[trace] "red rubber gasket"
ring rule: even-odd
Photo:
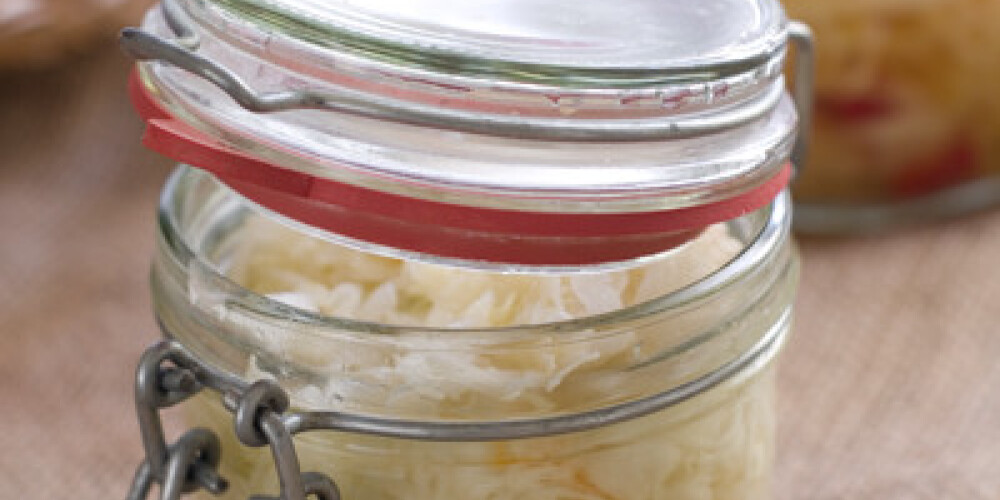
[[[628,213],[559,213],[506,210],[461,205],[408,197],[353,185],[289,169],[246,154],[174,118],[153,99],[134,73],[129,86],[133,104],[148,125],[143,141],[147,147],[173,159],[209,171],[230,187],[253,201],[280,214],[318,228],[368,242],[445,257],[527,265],[585,265],[627,260],[664,251],[690,240],[711,224],[730,220],[766,206],[788,185],[792,170],[789,164],[762,185],[735,197],[704,205],[671,210]]]

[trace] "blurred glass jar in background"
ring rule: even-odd
[[[995,69],[1000,59],[1000,32],[994,25],[1000,17],[1000,1],[888,0],[843,0],[835,2],[808,0],[784,0],[790,15],[811,24],[817,36],[816,114],[810,154],[805,172],[796,182],[796,194],[801,210],[796,214],[798,227],[807,232],[837,232],[870,230],[983,208],[1000,200],[1000,98],[995,91]]]

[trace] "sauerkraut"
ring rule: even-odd
[[[662,391],[711,370],[742,349],[733,338],[722,337],[718,346],[656,363],[657,357],[686,338],[705,321],[718,322],[728,304],[715,304],[716,310],[682,312],[665,322],[632,324],[606,331],[591,329],[566,335],[527,333],[512,328],[510,338],[464,342],[463,337],[483,334],[473,329],[540,324],[616,311],[692,284],[730,262],[743,248],[720,224],[664,257],[635,268],[616,271],[554,275],[485,272],[371,255],[316,239],[265,218],[252,218],[236,234],[229,275],[245,287],[301,310],[376,323],[440,328],[397,333],[385,342],[337,341],[307,331],[280,331],[257,325],[252,334],[266,349],[248,364],[246,378],[280,378],[298,408],[352,411],[399,418],[498,420],[559,415],[592,409]],[[773,374],[766,361],[694,399],[653,415],[581,433],[511,441],[460,443],[424,442],[316,431],[296,437],[296,446],[304,469],[325,472],[337,482],[346,500],[410,499],[519,500],[587,499],[600,500],[752,500],[769,498],[773,442]],[[226,499],[279,491],[269,451],[240,447],[231,430],[231,418],[215,397],[203,396],[187,410],[194,422],[215,429],[224,441],[222,473],[234,484]],[[287,370],[310,373],[298,383],[288,383]],[[488,337],[503,337],[504,330],[488,330]],[[754,329],[755,325],[735,324],[732,328]]]
[[[646,265],[620,271],[555,275],[489,272],[386,257],[365,253],[309,236],[268,219],[255,218],[248,221],[238,236],[239,246],[229,275],[246,288],[294,306],[332,316],[386,324],[449,328],[473,328],[539,324],[604,313],[649,300],[692,283],[723,266],[741,250],[739,242],[728,235],[725,225],[712,226],[700,237],[674,251],[670,258],[660,258]]]
[[[816,116],[812,150],[805,173],[796,183],[795,190],[801,200],[828,202],[883,202],[917,197],[1000,171],[1000,97],[994,88],[1000,56],[1000,34],[995,25],[1000,16],[1000,0],[784,0],[789,16],[806,22],[815,30],[817,45]]]

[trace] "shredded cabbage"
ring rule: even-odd
[[[773,447],[773,376],[769,368],[742,376],[685,403],[650,416],[577,434],[493,443],[430,443],[327,432],[299,435],[296,444],[304,469],[325,472],[337,482],[346,500],[408,499],[523,500],[587,499],[602,500],[754,500],[768,498]],[[606,335],[585,332],[574,342],[539,335],[481,347],[454,348],[451,337],[425,333],[403,336],[386,346],[337,344],[304,332],[261,330],[268,351],[279,353],[282,360],[320,375],[289,390],[297,407],[361,411],[374,409],[397,418],[507,418],[568,413],[629,397],[628,389],[667,387],[672,376],[679,382],[713,366],[719,359],[702,357],[661,369],[622,373],[637,357],[645,359],[677,340],[663,331],[673,326],[683,333],[696,318],[677,317],[673,323],[631,328]],[[742,248],[721,224],[665,257],[633,269],[591,274],[546,275],[490,273],[369,255],[308,236],[264,218],[253,218],[235,235],[239,243],[229,274],[245,287],[296,308],[328,315],[389,324],[454,328],[495,327],[538,324],[613,311],[648,300],[693,283],[729,262]],[[278,493],[272,460],[266,450],[243,449],[228,430],[232,419],[218,403],[203,397],[192,411],[194,419],[224,435],[223,473],[233,481],[232,499],[259,493]],[[247,378],[281,378],[263,355],[248,365]]]
[[[722,266],[739,252],[740,246],[723,225],[712,226],[703,235],[665,257],[635,269],[587,274],[547,275],[485,272],[367,254],[306,235],[268,219],[256,218],[248,221],[240,235],[240,250],[231,270],[232,277],[247,288],[293,306],[327,315],[388,324],[456,328],[496,327],[539,324],[604,313],[648,300],[696,281]]]

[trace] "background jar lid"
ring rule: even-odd
[[[147,17],[142,29],[123,33],[124,47],[143,61],[132,93],[149,126],[146,143],[163,154],[208,170],[252,200],[280,214],[348,238],[449,258],[543,265],[579,265],[631,259],[672,248],[711,224],[731,219],[769,204],[790,178],[788,163],[796,138],[796,110],[784,89],[782,66],[792,27],[775,0],[570,2],[495,1],[445,5],[439,0],[411,2],[167,0]]]

